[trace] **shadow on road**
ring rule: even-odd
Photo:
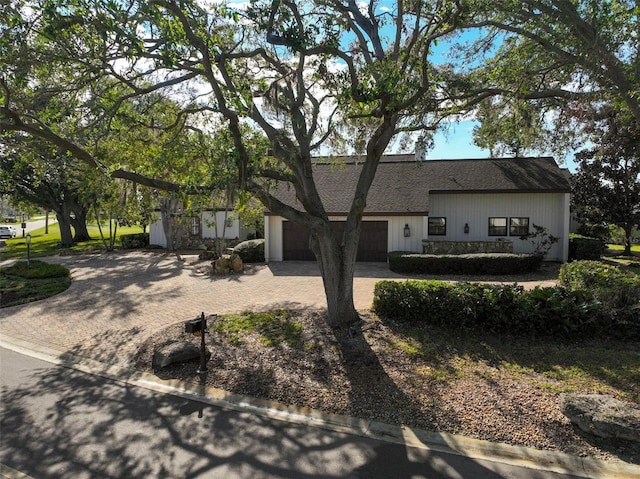
[[[403,446],[390,445],[368,439],[275,421],[246,413],[230,412],[208,405],[116,383],[59,366],[52,366],[36,361],[37,367],[20,371],[12,384],[3,384],[1,453],[3,464],[34,477],[113,478],[134,477],[157,478],[227,477],[242,478],[303,478],[471,477],[464,472],[470,471],[473,477],[491,479],[509,476],[494,472],[473,460],[426,451],[411,451]]]

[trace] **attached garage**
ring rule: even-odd
[[[357,261],[364,262],[386,262],[388,249],[388,221],[362,221],[360,240],[358,247]],[[282,221],[283,255],[283,260],[315,261],[315,256],[309,248],[309,229],[304,226],[288,221]],[[341,235],[345,227],[345,221],[333,221],[332,225],[337,234]]]

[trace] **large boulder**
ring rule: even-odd
[[[194,344],[188,341],[177,341],[165,344],[154,351],[153,362],[153,367],[156,369],[160,369],[175,363],[184,362],[196,359],[200,359],[200,348]],[[211,356],[211,352],[206,350],[207,361]]]
[[[265,258],[265,254],[264,250],[265,246],[265,239],[254,239],[241,242],[233,248],[233,252],[239,255],[244,263],[251,263],[264,262]]]
[[[213,263],[213,269],[216,274],[222,275],[229,274],[231,270],[231,263],[230,259],[228,255],[224,255],[216,259]]]
[[[235,254],[231,254],[229,258],[230,262],[230,268],[234,273],[238,273],[243,271],[244,267],[243,262],[239,255],[234,253]]]
[[[617,438],[631,441],[640,442],[640,408],[605,395],[592,394],[586,395],[568,395],[562,395],[562,412],[583,431],[605,438]]]

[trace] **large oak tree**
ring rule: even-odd
[[[379,161],[391,141],[403,132],[432,131],[444,115],[457,112],[460,83],[459,72],[449,65],[434,65],[429,60],[436,42],[454,32],[464,20],[465,10],[460,2],[444,0],[426,2],[398,1],[385,8],[376,2],[335,1],[293,2],[285,0],[253,1],[242,11],[229,4],[215,4],[185,0],[114,1],[52,0],[38,4],[36,24],[43,48],[68,72],[69,85],[88,85],[103,75],[119,82],[128,92],[120,98],[146,95],[158,91],[169,91],[182,101],[185,113],[203,115],[208,111],[222,118],[233,141],[238,187],[254,195],[272,212],[311,228],[312,247],[320,266],[326,293],[330,323],[336,326],[353,323],[358,318],[353,303],[353,275],[362,216]],[[336,236],[313,179],[313,159],[328,152],[346,151],[358,154],[363,166],[342,236]],[[75,154],[94,165],[96,158],[48,125],[32,121],[11,104],[11,88],[7,85],[2,112],[5,126],[45,137]],[[272,193],[274,183],[288,183],[296,192],[301,208],[281,203]],[[260,130],[270,144],[269,150],[256,155],[247,141],[245,125]],[[147,178],[151,186],[175,189],[170,183]],[[118,171],[113,173],[143,181],[135,171]],[[107,95],[111,92],[92,89],[93,95]]]

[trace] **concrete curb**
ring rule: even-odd
[[[49,362],[130,385],[201,402],[231,410],[246,412],[273,419],[400,444],[478,459],[483,459],[540,470],[569,474],[586,478],[615,479],[637,479],[640,475],[640,466],[618,461],[608,461],[574,456],[563,453],[485,441],[447,433],[441,433],[402,426],[396,426],[374,421],[327,413],[309,408],[291,406],[273,401],[244,396],[215,388],[190,384],[177,380],[163,380],[150,373],[142,372],[119,366],[106,364],[90,359],[12,339],[5,337],[0,338],[0,346],[24,354]]]

